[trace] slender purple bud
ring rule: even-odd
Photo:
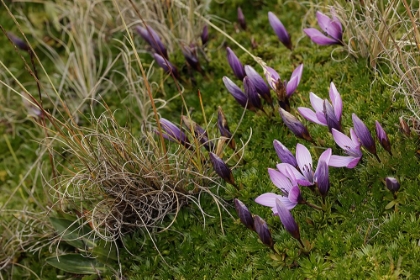
[[[201,35],[202,46],[203,45],[205,45],[208,41],[209,38],[208,27],[206,24],[203,28]]]
[[[273,143],[275,150],[281,162],[290,164],[296,168],[298,168],[298,165],[295,157],[280,141],[276,140],[274,140]]]
[[[400,188],[400,185],[396,178],[392,177],[387,177],[385,178],[386,186],[392,193],[393,193],[397,192]]]
[[[257,91],[261,96],[263,98],[268,102],[266,103],[272,104],[272,99],[268,85],[267,85],[262,77],[258,74],[254,68],[248,65],[245,65],[245,72],[247,76],[253,84],[255,87]]]
[[[197,71],[201,72],[202,70],[196,53],[195,48],[192,48],[188,46],[183,46],[182,49],[183,54],[187,62],[191,67]]]
[[[354,127],[354,131],[363,146],[370,152],[375,155],[377,155],[376,150],[374,139],[373,139],[369,130],[362,120],[358,118],[356,114],[352,113],[352,118]]]
[[[274,242],[272,238],[270,230],[268,228],[267,224],[262,218],[257,215],[255,215],[254,218],[254,222],[255,230],[257,233],[262,243],[271,248],[273,248],[274,244]]]
[[[178,72],[176,67],[165,58],[156,53],[154,53],[153,56],[157,64],[167,73],[171,74],[171,73],[177,78],[179,77]]]
[[[279,39],[287,48],[291,50],[292,48],[292,44],[290,35],[287,31],[284,26],[281,22],[277,17],[276,15],[271,12],[268,13],[268,18],[271,26],[274,31]]]
[[[380,143],[385,150],[392,156],[391,147],[391,145],[388,137],[387,134],[382,127],[378,121],[375,121],[376,135]]]
[[[150,26],[146,26],[146,28],[145,28],[141,26],[136,26],[135,28],[138,34],[154,49],[156,53],[157,53],[161,56],[168,58],[167,50],[165,46],[162,42],[158,34]]]
[[[249,108],[251,104],[248,104],[248,98],[238,86],[232,81],[227,77],[225,76],[224,75],[223,80],[224,84],[227,89],[235,99],[242,107],[246,108],[248,106]]]
[[[230,66],[233,71],[235,76],[242,81],[245,76],[246,76],[243,65],[233,51],[228,47],[226,48],[227,52],[227,59]]]
[[[245,93],[248,97],[251,109],[252,108],[256,108],[261,110],[263,109],[260,97],[258,94],[256,89],[254,85],[247,75],[243,80],[244,87],[245,91]]]
[[[276,206],[278,214],[279,217],[285,229],[296,239],[301,243],[300,234],[299,228],[291,213],[284,205],[280,200],[276,199]]]
[[[159,121],[164,132],[165,133],[161,135],[166,139],[167,139],[171,141],[177,142],[187,147],[189,144],[188,140],[184,132],[179,129],[176,125],[166,119],[162,118]]]
[[[221,107],[219,105],[218,110],[218,118],[217,125],[221,135],[227,138],[229,142],[228,143],[229,147],[231,147],[234,151],[236,148],[236,144],[232,136],[232,134],[230,131],[227,120],[223,112]]]
[[[235,186],[234,178],[230,168],[228,167],[224,161],[215,154],[211,152],[209,153],[212,164],[215,171],[220,177],[228,183]]]
[[[243,30],[246,30],[247,27],[244,14],[243,13],[241,8],[239,7],[238,6],[237,13],[237,19],[239,24]]]
[[[310,135],[306,127],[294,116],[282,108],[280,108],[279,111],[285,125],[298,137],[304,139],[308,141],[313,142],[313,140]]]
[[[7,34],[8,38],[12,41],[15,46],[21,50],[28,51],[30,50],[30,48],[26,42],[17,36],[15,35],[11,32],[7,32]]]
[[[319,191],[322,197],[326,196],[330,188],[329,173],[329,169],[328,165],[324,160],[320,160],[318,163],[317,169],[315,175],[316,184]]]
[[[244,203],[243,203],[239,200],[235,198],[234,200],[235,206],[236,211],[239,217],[241,222],[248,228],[254,231],[255,229],[254,224],[254,220],[251,213],[250,212]]]

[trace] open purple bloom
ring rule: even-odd
[[[174,124],[166,119],[161,117],[159,121],[161,126],[164,133],[161,135],[166,139],[167,139],[171,141],[177,142],[185,146],[189,146],[189,143],[187,138],[184,132]]]
[[[397,179],[393,177],[386,177],[385,179],[386,187],[393,193],[397,192],[400,188],[400,185]]]
[[[154,53],[153,56],[157,64],[167,73],[171,74],[171,73],[177,78],[179,77],[177,69],[174,65],[165,58],[156,53]]]
[[[338,130],[332,129],[332,133],[334,140],[337,144],[337,145],[341,147],[348,156],[342,156],[332,155],[328,163],[329,166],[337,167],[341,167],[354,168],[358,163],[362,157],[361,144],[358,139],[353,129],[350,129],[351,138],[350,138]]]
[[[328,164],[331,157],[332,151],[330,148],[324,151],[319,158],[317,167],[314,173],[313,164],[312,157],[309,151],[305,146],[301,144],[297,144],[296,149],[296,158],[299,170],[289,164],[285,163],[281,163],[277,165],[278,170],[292,181],[292,185],[296,181],[297,184],[304,186],[311,186],[315,184],[317,179],[316,174],[320,173],[319,166],[320,162],[323,161]]]
[[[211,152],[209,153],[211,162],[216,173],[225,181],[230,184],[235,186],[235,183],[233,175],[231,170],[223,160],[215,154]]]
[[[271,248],[273,248],[274,244],[274,242],[272,238],[271,233],[266,223],[262,218],[257,215],[255,215],[254,218],[254,224],[255,230],[257,233],[262,243]]]
[[[227,54],[227,59],[230,66],[233,71],[235,76],[242,81],[243,79],[246,75],[244,69],[244,67],[237,56],[236,55],[229,47],[226,48]]]
[[[353,123],[354,127],[354,131],[363,146],[370,152],[376,156],[377,156],[375,142],[369,130],[362,120],[361,119],[357,117],[357,115],[353,113],[352,116]]]
[[[243,30],[246,30],[246,26],[247,28],[245,17],[243,13],[241,8],[239,6],[237,9],[237,19],[239,24]]]
[[[278,214],[279,217],[285,229],[296,239],[303,245],[300,238],[300,233],[299,228],[296,222],[291,213],[280,200],[276,199],[276,206]]]
[[[272,28],[281,42],[289,49],[291,50],[292,48],[292,44],[290,35],[282,23],[274,13],[270,12],[269,11],[268,16],[269,22]]]
[[[239,217],[241,222],[248,228],[252,230],[255,230],[254,224],[254,220],[252,216],[252,215],[248,209],[245,204],[238,199],[235,198],[234,200],[235,206],[236,211]]]
[[[310,28],[304,29],[305,34],[315,43],[319,45],[327,45],[342,44],[342,36],[343,32],[341,24],[339,20],[335,15],[335,11],[332,7],[331,10],[332,18],[330,18],[324,14],[318,11],[316,14],[318,22],[318,24],[326,35],[314,28]]]
[[[228,77],[224,76],[223,79],[224,84],[227,89],[235,99],[242,107],[247,108],[245,107],[250,107],[251,104],[248,104],[248,98],[242,90],[231,80]]]
[[[294,208],[297,204],[303,202],[303,199],[299,188],[297,185],[293,186],[289,179],[284,175],[278,171],[274,169],[269,168],[268,171],[271,180],[276,187],[280,189],[283,195],[278,195],[274,193],[265,193],[257,197],[255,200],[256,203],[266,206],[271,207],[275,216],[277,214],[277,210],[275,201],[278,199],[284,204],[286,208],[290,210]]]
[[[285,125],[298,137],[304,139],[308,141],[313,142],[313,140],[310,135],[306,127],[294,116],[282,108],[280,108],[279,111]]]
[[[165,57],[167,60],[168,58],[167,50],[165,46],[162,42],[158,34],[150,26],[146,26],[146,28],[145,28],[141,26],[136,26],[135,28],[137,32],[154,50],[157,53],[161,56]]]
[[[268,83],[276,93],[278,101],[281,107],[288,111],[290,110],[289,105],[289,99],[296,90],[300,82],[303,71],[303,64],[300,64],[293,72],[291,76],[290,81],[284,80],[286,81],[282,82],[278,73],[273,69],[269,67],[264,67],[264,72],[266,79]]]
[[[268,102],[266,103],[272,104],[272,99],[269,88],[262,77],[260,76],[254,68],[248,65],[245,65],[245,72],[246,74],[254,85],[257,91],[261,96],[263,98]]]
[[[315,94],[311,92],[310,95],[310,101],[312,106],[315,111],[309,108],[301,107],[298,108],[298,112],[306,119],[310,121],[324,126],[328,126],[330,131],[334,128],[337,130],[341,131],[341,123],[342,111],[343,105],[341,97],[336,88],[333,82],[331,82],[329,92],[330,99],[332,103],[332,106],[328,100],[324,100],[320,98]]]
[[[295,167],[298,167],[298,165],[295,157],[280,141],[276,140],[273,141],[274,148],[279,158],[283,163],[287,163]]]
[[[261,110],[263,109],[260,97],[254,85],[248,76],[246,76],[243,80],[244,87],[245,93],[248,97],[249,103],[251,108],[255,108]]]
[[[209,38],[208,27],[206,24],[203,28],[201,35],[202,46],[203,45],[205,45],[208,41]]]
[[[387,134],[378,121],[375,121],[376,135],[380,143],[385,150],[392,156],[391,147],[391,145],[388,137]]]

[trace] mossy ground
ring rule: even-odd
[[[401,96],[393,96],[390,88],[385,84],[394,78],[388,75],[380,76],[372,72],[364,59],[355,60],[338,47],[318,47],[302,34],[302,20],[308,11],[307,7],[293,2],[283,5],[258,2],[252,6],[236,1],[229,3],[212,3],[212,13],[232,21],[236,21],[236,5],[242,5],[249,29],[237,33],[232,25],[226,25],[226,31],[255,55],[260,57],[271,67],[277,70],[282,78],[288,78],[297,64],[304,63],[302,81],[292,99],[291,106],[294,113],[299,106],[310,107],[309,91],[327,99],[330,82],[334,82],[343,99],[343,126],[346,133],[352,125],[351,114],[356,113],[374,133],[374,121],[379,120],[390,137],[393,153],[392,157],[377,145],[381,163],[365,151],[362,163],[354,169],[330,168],[331,188],[326,201],[325,212],[320,212],[299,204],[292,212],[300,227],[302,238],[313,248],[307,253],[303,253],[298,244],[283,228],[278,218],[272,215],[269,208],[257,205],[253,200],[262,193],[276,191],[269,178],[267,168],[274,168],[279,161],[272,145],[275,138],[293,151],[297,143],[302,143],[308,147],[315,159],[325,148],[332,147],[334,154],[342,154],[325,127],[306,123],[317,145],[298,139],[284,126],[277,111],[271,120],[261,113],[247,112],[239,124],[243,111],[222,85],[222,76],[234,77],[226,61],[222,35],[210,29],[211,39],[207,48],[208,63],[203,63],[206,75],[195,74],[195,85],[187,81],[184,95],[195,122],[203,122],[197,91],[201,91],[207,118],[216,118],[217,107],[222,106],[232,130],[238,129],[234,139],[246,141],[252,132],[251,140],[246,148],[245,162],[234,171],[235,179],[245,187],[240,192],[228,186],[220,193],[233,217],[222,211],[222,220],[214,202],[209,196],[203,195],[202,206],[208,215],[204,220],[200,211],[187,205],[181,211],[170,229],[154,236],[160,255],[149,238],[140,232],[127,236],[123,242],[128,251],[120,250],[124,276],[130,279],[378,279],[420,278],[420,268],[416,262],[420,258],[419,185],[418,143],[417,136],[406,137],[399,131],[398,118],[409,113]],[[27,119],[18,98],[0,88],[5,103],[1,104],[0,147],[0,206],[12,193],[36,157],[37,141],[44,134],[35,124]],[[231,201],[235,196],[244,202],[252,212],[267,220],[280,254],[276,256],[258,240],[256,234],[246,229],[238,220]],[[268,10],[277,14],[291,34],[295,49],[291,52],[282,46],[270,28],[267,17]],[[14,69],[23,82],[31,79],[4,36],[0,36],[2,62]],[[43,264],[43,259],[52,254],[44,252],[35,256],[21,255],[19,261],[45,280],[58,272]],[[20,209],[22,201],[30,208],[37,209],[24,189],[34,185],[34,196],[41,202],[42,187],[34,173],[33,180],[28,179],[12,203],[7,207]],[[394,197],[384,186],[385,176],[396,176],[401,184],[397,205],[389,210],[384,208]],[[120,103],[119,94],[110,94],[104,99],[112,109],[125,109],[118,106],[126,106],[128,110],[120,110],[119,121],[125,124],[131,118],[123,112],[133,112],[129,102]],[[169,119],[175,120],[183,109],[181,100],[176,100],[160,113]],[[251,58],[232,43],[227,41],[243,62],[260,69]],[[16,279],[30,276],[26,270],[15,267],[13,271],[6,271],[4,275]],[[167,78],[164,91],[168,99],[177,92],[172,80]],[[321,200],[307,189],[303,189],[304,197],[316,204],[321,204]],[[13,25],[1,11],[2,26],[13,31]],[[176,65],[184,65],[181,54],[170,54]],[[259,45],[251,50],[251,37]],[[309,17],[309,23],[315,25],[313,12]],[[152,79],[157,79],[162,74],[159,69]],[[149,57],[144,56],[145,62],[150,61]],[[47,64],[47,69],[54,69]]]

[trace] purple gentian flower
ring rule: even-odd
[[[268,102],[266,103],[272,104],[272,99],[269,88],[262,77],[260,76],[254,68],[248,65],[245,65],[245,72],[246,74],[254,85],[257,91],[261,96],[263,98]]]
[[[265,193],[257,197],[255,200],[256,203],[266,206],[271,207],[274,215],[278,214],[275,201],[278,199],[284,204],[286,208],[290,210],[294,208],[298,203],[302,203],[303,201],[299,187],[296,185],[293,186],[289,179],[284,175],[278,171],[274,169],[269,168],[268,171],[270,178],[274,185],[280,189],[283,195],[278,195],[274,193]]]
[[[232,81],[227,77],[225,76],[224,75],[223,80],[224,84],[227,89],[235,99],[242,107],[247,108],[247,107],[250,108],[252,104],[248,104],[248,98],[242,90]]]
[[[227,59],[230,66],[233,71],[235,76],[242,81],[243,79],[246,75],[244,69],[244,67],[238,58],[232,50],[228,47],[226,48],[227,52]]]
[[[351,138],[350,138],[338,130],[332,129],[332,133],[334,140],[337,144],[337,145],[341,147],[348,156],[342,156],[332,155],[328,163],[329,166],[337,167],[341,167],[354,168],[358,163],[362,157],[361,144],[358,139],[353,129],[350,129]]]
[[[205,149],[209,151],[213,149],[213,143],[208,139],[208,135],[206,131],[200,126],[198,124],[187,117],[183,115],[182,114],[181,118],[185,126],[194,133],[194,135],[205,148]]]
[[[211,152],[209,153],[211,162],[215,171],[223,180],[232,185],[236,186],[233,175],[231,170],[223,160],[215,154]]]
[[[299,107],[298,112],[306,119],[310,121],[324,126],[328,126],[330,131],[334,128],[337,130],[341,131],[341,121],[343,105],[341,97],[336,88],[333,82],[331,82],[329,92],[330,99],[332,103],[332,106],[327,99],[323,100],[315,94],[311,92],[310,95],[310,101],[315,113],[311,108]]]
[[[182,46],[182,52],[187,62],[191,67],[197,71],[202,72],[201,66],[199,62],[195,48],[195,47],[186,46]]]
[[[274,140],[273,143],[274,148],[279,158],[283,163],[287,163],[297,168],[298,166],[295,156],[279,141],[278,140]]]
[[[241,222],[248,228],[252,230],[255,230],[254,224],[254,220],[252,216],[252,215],[248,209],[245,204],[238,199],[235,198],[234,200],[235,206],[236,211],[239,217]]]
[[[282,108],[279,108],[279,111],[285,125],[298,137],[304,139],[308,141],[313,142],[313,140],[310,135],[306,127],[294,116]]]
[[[297,144],[296,149],[296,158],[299,170],[289,164],[285,163],[281,163],[277,165],[278,170],[286,176],[292,181],[292,185],[296,181],[299,185],[306,186],[311,186],[315,184],[317,179],[315,174],[319,174],[319,164],[322,160],[328,164],[331,157],[332,152],[331,148],[324,151],[319,158],[317,167],[314,173],[313,168],[313,163],[311,155],[309,151],[305,146],[301,144]]]
[[[400,188],[400,185],[397,179],[393,177],[386,177],[385,179],[386,187],[393,193],[397,192]]]
[[[269,229],[266,223],[262,218],[257,215],[255,215],[254,218],[254,224],[255,230],[257,233],[262,243],[269,247],[273,249],[274,243]]]
[[[243,80],[244,87],[245,93],[248,97],[249,103],[251,108],[260,109],[258,110],[263,110],[263,109],[260,97],[254,85],[247,75]]]
[[[269,11],[268,16],[269,22],[272,28],[281,42],[289,49],[291,50],[292,48],[292,44],[290,35],[287,31],[284,26],[275,14]]]
[[[239,24],[243,30],[246,30],[247,27],[245,17],[243,13],[241,8],[239,6],[237,9],[237,19]]]
[[[203,45],[205,45],[208,41],[209,38],[208,27],[206,24],[203,28],[201,35],[202,46]]]
[[[300,238],[300,235],[299,228],[291,213],[280,200],[276,199],[276,206],[278,214],[279,217],[284,227],[292,236],[293,237],[298,240],[303,247],[305,247],[304,246]]]
[[[177,142],[187,147],[189,144],[188,138],[186,137],[185,133],[174,124],[168,120],[164,118],[160,118],[159,122],[164,132],[162,135],[165,139],[169,139],[168,140]]]
[[[290,81],[284,80],[286,81],[282,82],[278,73],[273,69],[269,67],[264,67],[264,72],[268,83],[276,93],[278,101],[281,107],[285,109],[286,111],[290,111],[289,100],[291,96],[296,90],[300,82],[303,70],[303,64],[300,64],[293,72],[291,76]]]
[[[168,58],[167,50],[165,46],[162,42],[158,34],[150,26],[146,26],[146,28],[144,28],[140,26],[136,26],[135,28],[137,32],[154,50],[157,53],[161,56],[165,57],[167,60]]]
[[[157,64],[167,73],[172,74],[177,78],[179,77],[177,69],[172,63],[168,61],[168,59],[163,57],[160,55],[156,53],[154,53],[153,56]]]
[[[385,150],[392,156],[391,147],[391,145],[388,137],[387,134],[378,121],[375,121],[376,135],[380,143]]]
[[[352,116],[353,123],[354,127],[354,131],[361,143],[366,149],[377,157],[376,147],[375,142],[369,130],[362,120],[361,119],[357,117],[357,115],[353,113]]]
[[[341,24],[339,20],[335,15],[335,11],[332,7],[331,10],[332,18],[330,18],[324,14],[318,11],[316,14],[319,25],[324,32],[327,36],[318,30],[314,28],[310,28],[304,29],[305,34],[315,43],[319,45],[331,45],[338,44],[342,45],[343,44],[342,40],[342,36],[343,32]]]

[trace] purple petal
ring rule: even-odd
[[[245,30],[246,30],[247,25],[246,24],[245,17],[243,13],[241,8],[239,6],[237,9],[237,16],[238,22],[242,29]]]
[[[297,137],[310,141],[312,141],[312,138],[311,138],[307,129],[297,118],[282,108],[279,108],[279,111],[284,123]]]
[[[303,145],[299,143],[296,147],[296,157],[298,165],[302,173],[304,173],[303,171],[306,165],[311,171],[312,169],[312,158],[310,153],[308,149]],[[304,176],[307,178],[309,177]]]
[[[331,82],[329,92],[329,96],[333,106],[336,117],[337,118],[340,123],[341,121],[343,105],[341,97],[335,86],[333,82]]]
[[[328,27],[330,23],[331,19],[329,17],[322,13],[318,11],[317,10],[316,15],[318,23],[318,24],[324,32],[328,34]]]
[[[225,76],[224,75],[223,80],[224,84],[227,89],[235,99],[241,106],[245,108],[247,106],[248,98],[236,84],[227,77]]]
[[[283,196],[272,193],[265,193],[255,198],[255,202],[261,205],[266,206],[272,208],[273,214],[277,216],[277,211],[275,203],[276,199],[279,199],[285,206],[288,210],[291,210],[299,203],[290,201],[288,197]]]
[[[326,162],[328,164],[330,158],[332,154],[332,150],[333,149],[329,148],[325,150],[320,156],[318,160],[318,162],[322,160]]]
[[[206,24],[203,28],[201,35],[202,46],[203,45],[205,45],[208,41],[209,38],[208,27]]]
[[[330,187],[329,174],[328,164],[323,160],[320,160],[318,163],[317,169],[315,173],[316,183],[317,181],[317,187],[321,195],[324,196],[328,193]]]
[[[233,71],[235,76],[242,81],[245,76],[246,76],[245,73],[244,68],[238,57],[236,55],[229,47],[226,48],[227,52],[227,59],[230,66]]]
[[[324,100],[322,99],[312,92],[310,92],[310,100],[311,104],[315,111],[316,112],[323,112],[323,108]]]
[[[246,74],[254,85],[258,93],[262,96],[266,96],[270,95],[270,90],[269,88],[262,77],[258,74],[254,68],[248,65],[246,65],[245,68],[245,72]]]
[[[308,108],[302,107],[298,107],[298,111],[302,117],[303,117],[308,120],[317,124],[324,125],[322,126],[327,126],[326,121],[324,123],[318,119],[317,114],[312,110]]]
[[[325,99],[324,102],[324,115],[327,122],[328,127],[330,131],[334,128],[335,129],[339,131],[341,131],[341,125],[334,112],[334,110],[332,106],[329,102],[329,101]]]
[[[296,239],[300,240],[300,237],[299,228],[291,213],[290,212],[281,201],[277,199],[276,202],[276,206],[278,214],[279,217],[285,229]]]
[[[234,180],[233,175],[230,169],[222,159],[215,154],[211,152],[209,154],[211,162],[215,171],[222,179],[231,184],[234,185]]]
[[[338,167],[342,167],[353,168],[357,165],[361,158],[362,157],[343,156],[332,155],[328,163],[329,166]]]
[[[168,56],[167,51],[165,46],[162,42],[159,36],[155,31],[155,30],[148,26],[145,29],[141,26],[136,26],[135,28],[137,32],[159,55],[168,58]]]
[[[339,29],[341,33],[343,32],[341,23],[334,8],[331,5],[330,12],[332,17],[332,21],[336,22],[338,25]]]
[[[161,118],[159,121],[163,130],[170,138],[166,138],[165,135],[163,135],[165,138],[169,140],[181,142],[182,145],[188,141],[186,136],[184,132],[183,132],[174,124],[168,120],[164,118]]]
[[[318,11],[316,14],[318,21],[318,23],[322,30],[327,34],[333,38],[338,41],[341,41],[342,37],[342,34],[341,25],[337,19],[333,20],[324,14]]]
[[[297,164],[297,162],[295,156],[279,141],[278,140],[274,140],[273,143],[275,150],[279,158],[283,163],[287,163],[295,167],[299,166]]]
[[[300,64],[292,73],[290,81],[288,81],[286,88],[286,96],[289,97],[294,93],[300,82],[303,70],[303,64]]]
[[[167,59],[156,53],[154,53],[153,56],[156,62],[160,67],[164,69],[164,71],[168,73],[171,73],[175,76],[179,75],[178,74],[176,67],[167,60]]]
[[[285,194],[289,193],[289,192],[292,187],[292,185],[287,177],[280,172],[274,169],[270,168],[268,168],[268,172],[271,180],[274,185],[278,188]]]
[[[379,141],[383,148],[387,151],[392,155],[391,149],[391,145],[388,137],[387,134],[378,121],[375,121],[376,134]]]
[[[332,133],[334,140],[337,144],[337,145],[341,147],[344,151],[355,150],[359,149],[360,151],[360,146],[355,143],[347,136],[339,131],[335,129],[332,129]]]
[[[396,178],[392,177],[387,177],[385,178],[386,186],[391,192],[395,192],[399,190],[400,188],[400,184]]]
[[[300,188],[297,186],[295,186],[291,188],[288,195],[288,199],[290,202],[291,203],[296,205],[300,202],[303,201],[303,197],[302,199]],[[287,203],[285,205],[289,210],[293,209],[287,207]]]
[[[314,28],[306,28],[308,29],[304,29],[304,33],[315,43],[319,45],[328,45],[341,44],[340,41],[338,41],[332,38],[330,38],[321,33],[320,31]]]
[[[284,26],[278,18],[271,12],[268,13],[268,18],[271,26],[279,39],[287,48],[292,49],[292,45],[289,33],[287,31]]]
[[[273,248],[274,243],[267,225],[265,221],[257,215],[255,216],[254,217],[254,224],[255,230],[257,233],[262,243],[271,248]]]

